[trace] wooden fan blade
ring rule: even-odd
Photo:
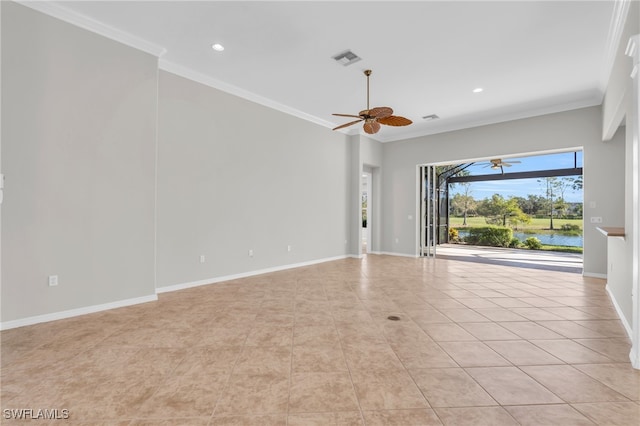
[[[378,118],[377,121],[381,124],[392,126],[406,126],[412,124],[412,121],[404,117],[398,116],[393,116],[393,115],[388,117],[382,118]]]
[[[350,126],[357,123],[361,122],[364,119],[359,119],[339,126],[332,129],[332,130],[336,130]]]
[[[393,110],[389,107],[376,107],[374,108],[369,110],[369,116],[370,116],[377,119],[384,118],[392,116],[393,112]]]
[[[361,116],[349,114],[343,114],[333,113],[332,115],[336,116],[345,117],[362,118]]]
[[[380,124],[377,121],[373,120],[367,120],[363,126],[365,132],[369,134],[374,134],[378,132],[380,128]]]

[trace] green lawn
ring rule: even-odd
[[[541,218],[532,218],[530,223],[525,225],[521,224],[518,225],[518,230],[549,230],[549,219],[547,218],[539,219]],[[578,224],[582,230],[583,226],[583,219],[554,219],[554,229],[560,229],[563,224]],[[487,224],[484,217],[467,217],[467,226],[472,227],[487,226]],[[462,228],[463,218],[461,217],[454,217],[452,216],[449,218],[451,227]]]

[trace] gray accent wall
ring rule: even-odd
[[[585,204],[584,245],[584,273],[588,275],[605,276],[607,271],[607,241],[587,219],[592,216],[603,217],[603,226],[622,226],[624,222],[624,135],[616,134],[610,142],[602,142],[601,107],[592,107],[513,121],[384,144],[383,149],[383,191],[385,198],[383,210],[384,223],[383,236],[383,251],[409,255],[417,255],[417,227],[415,215],[418,201],[417,188],[417,166],[421,164],[450,164],[474,160],[561,150],[584,149],[584,196]],[[595,208],[587,207],[590,201],[597,203]]]
[[[154,199],[157,79],[157,58],[11,2],[2,2],[2,171],[6,177],[2,210],[2,322],[155,295],[154,280]],[[59,286],[49,287],[49,275],[58,275]]]
[[[159,104],[157,288],[161,288],[216,278],[347,255],[350,225],[346,213],[351,197],[350,137],[161,70],[160,75]],[[205,263],[200,263],[200,256],[205,256]]]

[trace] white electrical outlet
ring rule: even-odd
[[[293,246],[289,245],[287,247],[287,252],[291,252],[292,251],[292,247]]]
[[[602,217],[590,217],[590,222],[593,223],[602,223],[603,220]]]
[[[254,255],[254,253],[253,249],[250,249],[248,252],[248,256],[251,257],[255,256]]]
[[[56,275],[52,275],[48,277],[48,285],[51,286],[57,286],[58,284],[58,276]]]
[[[200,255],[199,259],[200,263],[205,263],[206,261],[205,255]]]

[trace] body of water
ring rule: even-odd
[[[514,231],[513,233],[513,237],[517,238],[523,243],[527,238],[532,237],[538,238],[542,244],[549,245],[583,247],[583,236],[571,236],[559,234],[533,234]],[[459,237],[465,237],[468,235],[468,231],[460,230],[459,228]]]

